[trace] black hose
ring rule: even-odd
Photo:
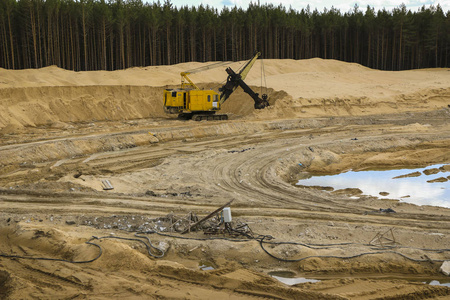
[[[165,256],[165,251],[154,246],[148,237],[140,234],[156,234],[161,236],[179,239],[203,241],[218,240],[224,240],[232,242],[242,242],[257,241],[264,252],[270,256],[280,261],[289,262],[297,262],[312,258],[325,258],[350,259],[368,255],[385,254],[389,253],[398,255],[415,262],[425,262],[429,261],[436,262],[443,262],[446,260],[426,259],[415,259],[401,253],[391,250],[371,252],[365,252],[350,256],[335,256],[331,255],[319,256],[309,256],[297,259],[285,259],[277,256],[269,252],[264,246],[264,244],[279,245],[297,245],[316,250],[325,249],[336,248],[336,246],[357,245],[373,247],[375,245],[355,243],[318,244],[308,244],[297,242],[279,242],[269,241],[274,238],[269,235],[259,235],[255,237],[243,231],[235,230],[232,231],[247,237],[244,239],[236,239],[224,237],[202,238],[196,238],[167,234],[156,231],[139,232],[134,234],[137,238],[130,238],[110,236],[98,237],[94,236],[89,240],[84,243],[94,246],[100,250],[97,256],[89,260],[79,261],[73,261],[64,259],[26,256],[4,254],[0,253],[0,257],[21,259],[40,260],[65,262],[74,264],[89,263],[99,259],[103,253],[101,246],[92,242],[92,240],[111,239],[134,241],[144,244],[150,257],[159,258]],[[419,248],[399,246],[395,248],[403,248],[441,253],[450,251],[450,249],[439,249]],[[158,254],[151,253],[153,249],[160,253]],[[142,240],[138,238],[145,238],[148,243]],[[381,248],[374,247],[374,251]],[[394,246],[387,248],[392,249]]]
[[[99,249],[99,253],[93,259],[80,261],[75,261],[63,259],[42,257],[23,256],[17,255],[12,255],[0,253],[0,257],[15,259],[43,260],[50,261],[55,261],[76,264],[88,263],[93,262],[101,257],[103,253],[101,246],[90,241],[93,240],[110,239],[116,239],[134,241],[144,244],[146,248],[149,255],[155,258],[160,258],[165,255],[165,251],[162,250],[154,246],[153,245],[150,240],[147,236],[139,236],[136,232],[135,236],[147,239],[148,244],[144,241],[140,239],[134,238],[130,238],[110,236],[98,237],[94,236],[89,240],[84,243],[95,246]],[[158,250],[159,254],[153,254],[152,249]]]
[[[97,256],[92,259],[88,260],[80,261],[74,261],[63,259],[54,258],[38,257],[25,256],[15,255],[11,255],[0,253],[0,257],[22,259],[37,260],[56,261],[76,264],[80,264],[93,262],[99,258],[100,258],[103,253],[103,251],[100,245],[90,242],[94,239],[97,239],[94,237],[84,243],[95,246],[99,249],[99,252]]]
[[[297,262],[312,258],[327,258],[346,259],[350,259],[368,255],[385,254],[389,253],[398,255],[415,262],[425,262],[429,261],[438,262],[443,262],[446,260],[426,259],[415,259],[398,252],[389,250],[372,252],[366,252],[350,256],[310,256],[298,259],[286,259],[278,257],[272,254],[265,249],[264,244],[281,245],[285,244],[292,245],[298,245],[317,250],[335,248],[335,246],[353,245],[370,246],[374,246],[369,244],[351,243],[321,244],[308,244],[296,242],[280,242],[268,241],[273,239],[273,237],[269,235],[261,235],[250,238],[247,234],[245,239],[232,239],[223,237],[205,238],[196,238],[181,236],[167,234],[155,231],[142,232],[144,233],[151,234],[155,233],[161,236],[187,240],[196,240],[200,241],[217,240],[225,240],[233,242],[239,242],[258,241],[263,251],[271,257],[284,262]],[[432,251],[440,253],[450,251],[450,249],[437,249],[417,248],[400,246],[397,248],[405,248],[426,251]]]
[[[429,261],[438,262],[443,262],[446,260],[426,259],[415,259],[398,252],[394,251],[386,251],[368,252],[360,253],[355,255],[349,256],[335,256],[331,255],[321,256],[309,256],[297,259],[285,259],[274,255],[264,248],[264,243],[273,244],[293,244],[288,242],[273,243],[264,241],[263,237],[259,242],[260,246],[265,253],[274,258],[280,261],[287,262],[297,262],[312,258],[328,258],[347,259],[351,259],[367,255],[385,254],[389,253],[399,255],[409,260],[416,262],[425,262]],[[449,249],[435,249],[441,251],[441,250],[445,251]]]

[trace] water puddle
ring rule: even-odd
[[[443,286],[450,287],[450,281],[448,282],[441,282],[437,280],[433,280],[429,282],[424,282],[425,284],[434,285]]]
[[[440,278],[441,279],[429,278],[411,277],[405,276],[379,277],[375,277],[367,276],[366,278],[376,279],[387,280],[405,280],[411,282],[420,283],[429,285],[433,285],[450,287],[450,279],[446,279]]]
[[[369,276],[367,278],[375,279],[390,280],[388,279],[397,280],[405,280],[410,282],[421,283],[429,285],[443,286],[450,287],[450,280],[444,279],[423,278],[405,277],[404,276],[390,277],[373,278]]]
[[[426,168],[405,169],[387,170],[365,171],[351,171],[335,175],[316,176],[298,181],[297,185],[304,186],[317,186],[331,188],[335,190],[355,190],[359,189],[364,194],[386,199],[397,199],[402,201],[419,205],[430,205],[450,208],[450,169],[449,165],[443,165],[439,164],[426,167]],[[353,195],[353,198],[358,198]]]
[[[310,279],[296,276],[298,275],[294,272],[286,270],[282,270],[280,271],[273,271],[268,273],[268,275],[287,285],[294,285],[304,283],[313,283],[330,280],[336,279],[336,276],[325,276],[327,277],[319,276],[322,280],[314,279]],[[438,279],[419,278],[400,276],[385,277],[371,276],[366,273],[363,277],[362,275],[361,278],[367,278],[375,280],[404,280],[431,285],[443,286],[450,287],[450,280],[442,279],[436,280]],[[351,278],[359,278],[357,277],[348,277]]]
[[[199,264],[199,268],[204,271],[212,270],[216,269],[215,268],[212,262],[206,261],[200,261]]]
[[[311,282],[311,283],[320,282],[320,280],[303,278],[304,277],[296,277],[296,273],[289,271],[272,271],[274,272],[269,272],[268,275],[287,285],[294,285],[302,283],[306,283]]]

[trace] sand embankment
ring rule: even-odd
[[[261,61],[257,62],[245,81],[258,92],[266,92],[259,86],[267,84],[272,106],[268,110],[254,112],[253,102],[239,89],[224,106],[224,112],[242,116],[253,115],[257,118],[270,119],[276,118],[381,114],[396,112],[433,110],[447,105],[450,98],[450,73],[448,69],[419,70],[392,72],[373,70],[358,65],[332,60],[311,59],[307,60],[264,60],[265,81],[261,80]],[[52,124],[58,122],[82,122],[137,119],[144,118],[167,118],[162,107],[162,91],[165,86],[175,87],[180,81],[180,72],[214,64],[212,63],[185,63],[180,65],[136,68],[114,71],[73,72],[57,68],[53,66],[41,69],[17,70],[0,69],[0,128],[4,128],[4,133],[9,133],[24,126],[32,127]],[[217,89],[226,78],[224,70],[225,65],[190,75],[191,79],[203,87]],[[232,68],[239,69],[244,62],[229,63]]]

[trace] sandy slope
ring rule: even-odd
[[[178,65],[137,68],[118,71],[73,72],[53,67],[49,67],[37,70],[23,70],[15,71],[0,69],[0,96],[2,100],[0,104],[0,129],[12,124],[18,128],[25,126],[51,125],[56,122],[77,122],[165,117],[162,108],[162,87],[166,85],[177,85],[180,79],[179,72],[206,66],[214,63],[186,63]],[[281,100],[279,104],[261,114],[260,118],[270,118],[286,116],[355,115],[391,112],[394,107],[398,111],[421,111],[445,106],[450,96],[448,85],[450,78],[450,71],[445,69],[390,72],[371,70],[356,64],[351,64],[332,60],[310,59],[297,61],[291,60],[264,60],[264,67],[271,103]],[[226,78],[223,65],[216,68],[191,75],[192,79],[199,84],[215,83],[202,86],[209,88],[217,88]],[[241,92],[237,92],[225,105],[225,111],[241,115],[247,115],[253,112],[251,99]],[[259,60],[247,77],[247,83],[255,87],[258,92],[261,85],[261,63]],[[229,63],[233,69],[238,69],[245,62]]]
[[[298,242],[303,244],[265,245],[267,251],[286,260],[317,256],[296,262],[283,262],[267,255],[257,241],[241,242],[176,239],[148,234],[154,245],[171,245],[163,259],[151,258],[140,242],[110,239],[94,240],[103,250],[102,257],[91,263],[81,264],[0,257],[0,298],[137,299],[231,299],[447,299],[450,294],[450,287],[423,284],[431,279],[449,282],[439,271],[441,260],[449,260],[450,209],[414,205],[393,199],[385,200],[360,194],[352,189],[330,192],[292,186],[301,171],[336,173],[344,170],[398,166],[423,166],[435,163],[448,164],[440,171],[443,178],[450,177],[450,71],[446,69],[385,72],[332,60],[311,59],[302,61],[284,60],[265,60],[264,65],[272,106],[261,111],[254,111],[251,99],[239,89],[223,108],[231,117],[230,121],[206,122],[181,121],[163,114],[161,93],[165,85],[177,86],[180,72],[211,64],[192,63],[109,72],[72,72],[52,67],[36,70],[0,71],[0,253],[87,261],[98,254],[98,248],[84,243],[93,236],[120,236],[132,238],[135,230],[152,228],[154,218],[171,215],[183,216],[190,212],[203,216],[231,199],[234,220],[248,223],[255,234],[273,235],[276,241]],[[397,243],[395,248],[381,248],[382,253],[344,259],[319,256],[351,256],[380,250],[380,245],[367,245],[375,235],[393,229]],[[224,66],[191,75],[193,80],[206,88],[217,87],[225,78]],[[292,270],[298,276],[323,280],[289,287],[266,274],[277,270]],[[261,65],[258,61],[246,81],[259,91]],[[113,183],[114,190],[104,192],[100,182],[107,179]],[[203,272],[198,266],[206,262],[215,269]],[[380,213],[379,208],[393,208],[397,213]],[[185,235],[189,237],[205,238],[200,232]],[[306,244],[337,244],[317,248]],[[231,63],[236,70],[245,62]],[[448,249],[435,252],[428,249]]]

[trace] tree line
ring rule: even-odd
[[[165,65],[194,61],[234,61],[247,59],[257,50],[262,52],[264,58],[291,59],[305,59],[315,57],[353,62],[381,70],[397,70],[434,67],[449,67],[450,29],[450,11],[444,12],[440,6],[423,7],[414,13],[403,5],[390,11],[384,9],[376,11],[369,6],[364,11],[355,5],[354,9],[343,13],[335,8],[311,11],[309,6],[299,11],[282,6],[250,4],[247,9],[237,7],[217,9],[207,5],[175,7],[170,1],[147,3],[137,0],[0,0],[0,67],[11,69],[37,68],[54,65],[71,70],[118,70],[136,66]]]

